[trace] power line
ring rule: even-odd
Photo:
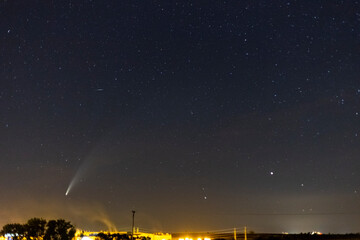
[[[293,216],[311,215],[360,215],[360,213],[356,212],[317,212],[319,213],[313,212],[305,212],[301,213],[243,213],[227,214],[225,215],[239,216],[279,216],[283,215],[286,216],[290,216],[295,215]],[[218,215],[223,215],[225,214],[215,214]]]

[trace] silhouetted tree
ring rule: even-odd
[[[117,240],[128,240],[130,239],[129,235],[125,234],[114,233],[116,234],[112,234],[112,239]]]
[[[33,239],[39,239],[43,237],[45,233],[46,220],[38,218],[31,218],[33,219],[29,219],[27,223],[24,225],[25,235],[25,236],[28,240]]]
[[[52,237],[56,235],[56,220],[51,220],[47,222],[46,229],[44,237],[44,240],[51,240],[56,238]]]
[[[25,232],[24,225],[16,223],[12,223],[14,224],[8,224],[4,225],[2,230],[1,233],[3,235],[7,234],[11,234],[14,240],[22,239],[25,235]]]
[[[110,235],[110,234],[102,232],[101,232],[97,234],[97,238],[100,240],[111,240],[112,238]]]
[[[46,227],[46,231],[43,239],[46,240],[71,240],[75,235],[76,230],[74,226],[71,223],[61,219],[57,220],[51,220],[47,223]]]
[[[60,220],[57,220],[57,230],[61,240],[70,240],[74,237],[76,230],[74,226],[69,222],[66,221],[62,219],[58,219]]]

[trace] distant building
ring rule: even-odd
[[[99,240],[99,236],[97,236],[101,233],[111,235],[125,235],[129,237],[130,240],[132,232],[90,232],[78,230],[75,235],[75,240]],[[172,239],[172,235],[167,233],[148,233],[140,232],[137,228],[134,232],[134,239],[158,240],[170,240]]]

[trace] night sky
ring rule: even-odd
[[[360,2],[351,0],[290,0],[193,1],[95,0],[1,0],[0,8],[0,226],[12,222],[24,222],[31,217],[64,218],[84,230],[131,229],[131,210],[136,210],[135,224],[144,230],[169,232],[212,230],[246,226],[256,232],[307,232],[315,230],[327,233],[360,232]]]

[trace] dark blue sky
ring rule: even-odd
[[[0,170],[0,189],[4,194],[0,201],[0,225],[14,221],[22,222],[31,217],[61,217],[71,221],[80,228],[92,230],[107,229],[110,223],[119,229],[130,226],[131,209],[137,209],[137,224],[145,229],[168,231],[207,230],[246,226],[257,232],[306,232],[316,230],[324,232],[359,232],[360,208],[359,200],[360,104],[360,3],[356,1],[197,1],[20,1],[9,0],[0,2]]]

